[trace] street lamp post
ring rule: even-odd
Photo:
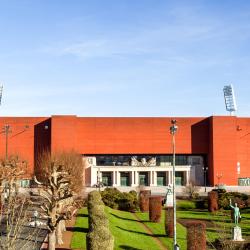
[[[10,125],[6,124],[7,125],[4,125],[3,129],[3,133],[5,133],[6,140],[5,143],[6,141],[5,150],[6,148],[5,157],[7,162],[8,158],[8,136],[10,132],[11,134],[11,130]]]
[[[202,168],[204,172],[204,179],[205,191],[206,193],[207,182],[207,178],[206,174],[208,170],[208,167],[203,166],[205,167]]]
[[[175,120],[171,120],[171,124],[172,124],[170,128],[170,132],[172,136],[172,140],[173,158],[173,169],[172,173],[173,187],[173,204],[174,222],[174,234],[173,249],[175,250],[179,250],[179,245],[177,244],[177,240],[176,223],[176,200],[175,183],[175,133],[177,132],[178,126],[176,125],[177,121]]]

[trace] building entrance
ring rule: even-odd
[[[102,172],[102,183],[106,186],[112,186],[112,172]]]
[[[149,186],[149,183],[148,172],[139,172],[139,185],[148,186]]]
[[[157,186],[166,186],[166,172],[157,172]]]
[[[183,186],[184,184],[184,172],[182,171],[176,171],[175,174],[175,184],[178,186]]]
[[[120,172],[120,176],[121,186],[130,186],[130,176],[129,172]]]

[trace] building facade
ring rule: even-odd
[[[15,154],[28,161],[29,165],[27,179],[31,179],[34,175],[37,157],[45,150],[53,153],[59,151],[75,150],[85,158],[87,163],[85,175],[85,182],[87,186],[96,185],[99,181],[108,186],[130,186],[134,187],[139,185],[152,186],[165,186],[172,183],[172,141],[170,132],[171,120],[176,118],[178,127],[176,135],[176,185],[185,185],[192,180],[199,185],[207,184],[213,186],[217,184],[223,184],[231,186],[242,185],[250,185],[250,118],[242,118],[234,116],[188,117],[131,118],[91,117],[63,116],[52,116],[50,117],[0,117],[0,125],[3,129],[0,135],[0,154],[3,158],[7,154]]]

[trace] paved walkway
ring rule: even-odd
[[[60,245],[56,245],[56,249],[65,250],[69,250],[71,249],[70,244],[71,246],[71,241],[73,234],[73,229],[75,224],[76,218],[77,217],[73,217],[72,220],[66,221],[66,227],[67,231],[63,232],[63,240],[64,244],[59,246]]]

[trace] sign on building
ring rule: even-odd
[[[238,185],[241,186],[250,186],[250,178],[239,178],[238,181]]]

